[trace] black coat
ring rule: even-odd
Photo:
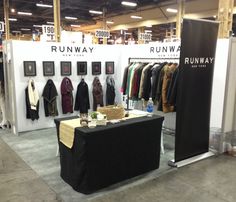
[[[90,109],[89,94],[88,86],[86,82],[82,79],[80,83],[79,83],[77,87],[77,91],[75,99],[75,103],[74,110],[79,111],[81,112],[79,113],[88,113],[88,109]]]
[[[39,119],[39,101],[36,106],[36,110],[31,109],[31,107],[28,94],[28,87],[26,87],[25,92],[26,109],[26,117],[27,119],[31,119],[33,121],[37,119]]]
[[[152,100],[155,102],[157,98],[157,96],[156,98],[157,94],[158,82],[160,81],[158,81],[161,70],[167,63],[166,61],[165,63],[163,63],[159,65],[156,66],[152,71],[152,86],[151,90],[152,96]]]
[[[57,116],[58,114],[57,103],[57,99],[58,93],[54,83],[51,79],[49,79],[46,84],[44,88],[42,96],[44,100],[44,105],[45,115],[46,117],[51,116]]]
[[[113,78],[109,76],[108,76],[106,80],[107,87],[106,90],[106,105],[114,105],[116,93],[115,95],[115,82]]]

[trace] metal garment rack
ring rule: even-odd
[[[161,63],[163,62],[176,60],[176,61],[180,59],[181,58],[142,58],[136,57],[138,58],[134,57],[130,57],[129,59],[128,57],[128,63],[130,64],[132,62],[154,62]],[[133,60],[135,61],[132,61]]]

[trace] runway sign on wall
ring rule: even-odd
[[[218,28],[218,23],[210,21],[183,19],[183,27],[181,41],[181,46],[179,74],[179,80],[177,102],[176,128],[175,151],[175,163],[185,159],[208,152],[209,144],[209,134],[211,99],[214,67]]]

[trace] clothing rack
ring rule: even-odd
[[[147,58],[135,57],[131,57],[127,59],[130,65],[131,62],[155,62],[159,63],[166,62],[170,61],[173,62],[173,60],[177,63],[179,63],[179,57],[173,58]],[[173,119],[173,113],[171,113],[171,115],[168,113],[162,113],[162,114],[165,118],[163,128],[163,132],[166,134],[174,135],[175,133],[175,123]],[[127,110],[129,110],[129,96],[127,96]],[[174,124],[174,127],[170,127],[168,126],[173,126]]]
[[[130,64],[132,62],[149,62],[147,63],[153,62],[157,62],[157,63],[159,62],[160,63],[168,61],[178,60],[181,58],[149,58],[133,57],[129,57],[128,60],[128,64]],[[127,105],[126,110],[129,110],[129,96],[127,96]]]

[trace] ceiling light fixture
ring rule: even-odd
[[[131,18],[136,19],[142,19],[142,17],[140,16],[132,15]]]
[[[104,13],[102,11],[90,10],[89,9],[89,13],[94,14],[99,14],[99,15]]]
[[[152,27],[152,25],[148,25],[145,27],[150,28]]]
[[[49,24],[54,25],[54,22],[50,22],[48,21],[45,23]]]
[[[73,24],[71,24],[71,27],[78,27],[78,28],[82,26],[74,24]]]
[[[114,24],[114,22],[112,21],[106,21],[107,24]]]
[[[21,28],[22,31],[31,31],[31,29],[27,28]]]
[[[54,6],[47,4],[37,3],[36,6],[39,7],[43,7],[52,8]]]
[[[166,10],[167,12],[176,13],[179,11],[176,9],[171,8],[167,8]]]
[[[12,21],[17,21],[17,19],[15,18],[10,18],[7,20]]]
[[[121,4],[125,6],[136,7],[137,5],[137,3],[133,2],[126,1],[122,1]]]
[[[75,17],[65,16],[65,19],[72,20],[77,20],[79,18]]]
[[[33,25],[33,27],[42,27],[42,25]]]
[[[15,13],[15,9],[13,8],[11,8],[11,12],[14,13]]]
[[[151,33],[153,31],[151,30],[145,30],[145,33]]]
[[[17,14],[22,15],[26,15],[31,16],[33,14],[29,12],[17,12]]]

